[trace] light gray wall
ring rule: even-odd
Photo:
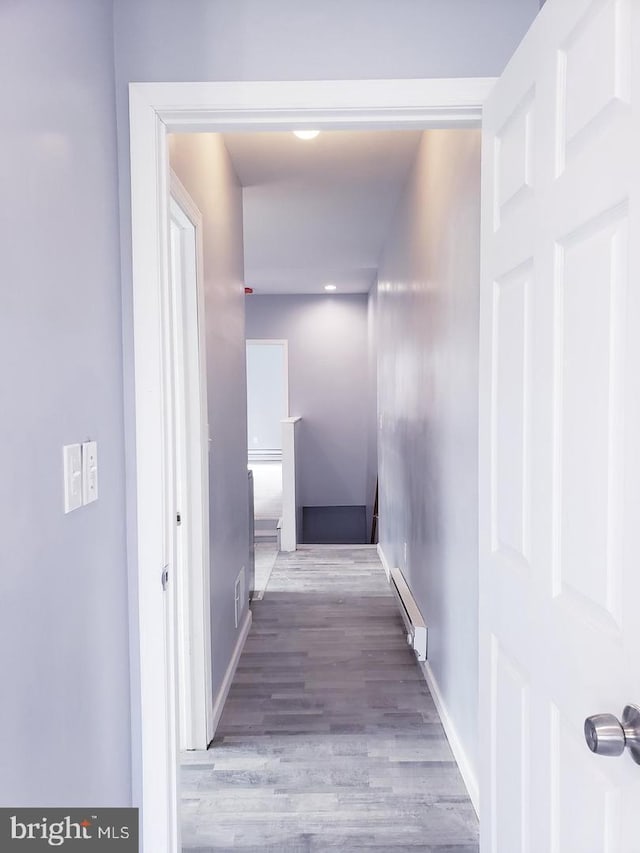
[[[246,329],[248,338],[285,339],[289,341],[289,406],[291,416],[301,416],[300,437],[302,503],[306,506],[368,505],[373,501],[367,490],[367,441],[374,427],[369,418],[368,356],[367,295],[261,296],[253,294],[246,299]]]
[[[480,192],[480,131],[426,131],[410,178],[396,214],[395,225],[384,254],[378,286],[377,324],[378,328],[379,454],[381,489],[381,545],[390,564],[402,568],[429,626],[429,661],[449,713],[472,767],[477,767],[478,607],[478,486],[477,481]]]
[[[129,664],[122,402],[122,369],[113,51],[111,3],[94,0],[22,0],[0,4],[0,86],[2,93],[0,180],[2,203],[0,254],[2,261],[2,306],[0,312],[0,400],[0,510],[2,537],[0,584],[0,668],[4,693],[0,705],[0,806],[127,805],[131,802]],[[64,515],[62,445],[96,438],[99,456],[99,501]]]
[[[170,164],[203,215],[205,311],[209,429],[211,439],[209,462],[210,490],[210,540],[213,686],[215,696],[221,685],[237,639],[234,617],[234,584],[240,569],[247,566],[249,542],[248,536],[247,421],[242,222],[242,191],[220,134],[180,134],[169,136]]]
[[[256,80],[484,76],[499,75],[539,9],[537,0],[393,0],[211,0],[115,0],[118,58],[123,76],[130,80]]]

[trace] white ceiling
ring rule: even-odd
[[[367,292],[375,279],[377,267],[394,210],[416,152],[421,131],[324,131],[312,141],[299,140],[290,132],[232,133],[223,136],[243,189],[245,258],[245,283],[259,293],[319,293],[326,283],[334,283],[340,293]]]

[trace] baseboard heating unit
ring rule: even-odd
[[[427,628],[421,613],[400,569],[391,567],[389,582],[399,605],[400,612],[407,630],[407,641],[415,653],[419,661],[427,661]]]

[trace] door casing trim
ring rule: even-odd
[[[136,548],[129,556],[131,607],[132,710],[141,716],[131,724],[140,741],[133,746],[141,752],[131,758],[140,771],[139,789],[134,796],[142,810],[141,825],[144,853],[178,853],[179,825],[176,739],[175,631],[161,582],[162,569],[170,563],[172,537],[167,496],[168,484],[166,434],[167,367],[169,286],[168,202],[170,187],[166,134],[170,132],[205,132],[287,130],[309,128],[324,130],[400,130],[481,126],[483,104],[493,86],[495,78],[161,83],[130,83],[129,92],[131,179],[135,454],[132,501]]]

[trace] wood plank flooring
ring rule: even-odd
[[[241,851],[313,853],[317,851],[353,851],[447,853],[478,853],[477,821],[422,674],[406,643],[403,626],[374,548],[346,546],[307,546],[291,555],[279,554],[264,599],[254,605],[254,622],[211,750],[187,754],[182,765],[183,850],[192,852]]]

